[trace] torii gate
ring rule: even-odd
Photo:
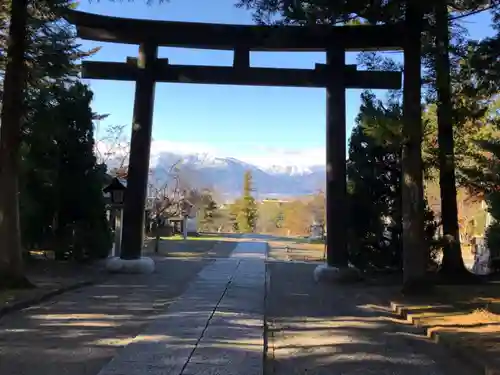
[[[84,61],[82,78],[136,81],[127,191],[125,195],[122,248],[121,257],[125,262],[140,259],[142,249],[144,212],[149,166],[155,83],[163,82],[239,85],[308,87],[325,87],[327,104],[326,115],[326,155],[327,175],[326,190],[327,234],[327,266],[333,268],[347,267],[347,223],[348,209],[346,205],[346,107],[345,90],[349,88],[384,89],[401,89],[402,73],[392,71],[358,71],[355,65],[345,65],[345,55],[346,51],[377,50],[400,50],[414,45],[421,32],[410,32],[415,25],[396,24],[371,26],[367,25],[335,27],[320,25],[308,27],[284,26],[254,26],[142,20],[111,17],[76,11],[70,11],[65,18],[77,27],[77,37],[88,40],[133,44],[139,44],[139,58],[127,58],[127,62],[106,62]],[[326,64],[319,64],[313,69],[255,68],[250,66],[250,55],[251,51],[326,51]],[[233,67],[173,65],[157,56],[159,46],[183,47],[201,49],[234,50]],[[413,92],[420,86],[420,70],[414,70],[409,81],[418,82],[412,86]],[[417,95],[413,95],[408,106],[420,107],[420,90]],[[413,120],[408,122],[415,124],[417,112],[413,111]]]

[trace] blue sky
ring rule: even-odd
[[[325,136],[325,89],[230,86],[181,84],[158,84],[156,90],[152,153],[169,150],[179,152],[206,152],[218,156],[230,156],[263,166],[274,165],[304,165],[323,164]],[[97,2],[83,0],[79,9],[84,11],[115,16],[148,19],[243,24],[253,24],[251,15],[247,10],[234,8],[235,0],[202,1],[198,0],[171,0],[162,4],[146,5],[143,0],[133,2],[101,0]],[[101,130],[108,125],[122,124],[127,125],[131,124],[134,89],[134,83],[92,80],[88,80],[96,96],[93,105],[94,111],[111,115],[98,126]],[[172,64],[230,66],[232,62],[232,52],[168,48],[160,48],[160,57],[168,57]],[[315,63],[323,63],[325,58],[323,53],[251,53],[251,65],[262,67],[313,68]],[[90,42],[84,41],[84,47],[102,46],[102,50],[91,59],[95,60],[124,62],[127,56],[137,56],[137,46]],[[480,14],[467,19],[466,24],[472,37],[479,38],[491,35],[489,14]],[[347,117],[348,135],[359,107],[360,90],[347,90]],[[348,54],[347,63],[355,63],[355,54]]]

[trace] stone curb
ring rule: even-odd
[[[491,375],[500,375],[500,370],[486,361],[477,351],[471,348],[467,348],[459,342],[448,337],[445,332],[436,331],[431,328],[426,328],[422,326],[419,319],[413,316],[405,306],[394,302],[390,302],[390,307],[393,313],[398,317],[406,321],[415,327],[421,330],[422,335],[423,334],[434,342],[447,348],[450,352],[473,368],[478,374]]]
[[[63,286],[55,289],[50,290],[34,297],[18,301],[6,306],[0,308],[0,319],[6,315],[17,311],[22,310],[35,305],[39,304],[64,293],[92,285],[96,283],[101,280],[96,279],[90,280],[82,281]]]

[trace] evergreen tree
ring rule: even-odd
[[[12,0],[10,12],[9,33],[10,38],[7,44],[7,53],[9,59],[4,77],[1,115],[0,122],[0,208],[0,240],[3,244],[0,253],[0,286],[15,287],[25,287],[30,285],[24,274],[21,247],[21,237],[19,221],[18,179],[20,143],[20,131],[23,112],[23,90],[25,86],[26,65],[24,59],[24,54],[26,50],[26,42],[27,8],[28,0],[22,0],[16,1]]]
[[[238,201],[238,213],[236,219],[239,231],[245,233],[250,233],[255,231],[256,224],[257,220],[257,206],[254,198],[252,195],[253,190],[253,186],[252,175],[250,171],[246,171],[244,175],[243,193],[242,197]]]
[[[472,193],[485,198],[489,208],[488,209],[493,219],[492,224],[487,228],[486,237],[486,241],[493,258],[498,258],[500,255],[500,98],[497,97],[495,102],[491,103],[488,111],[485,115],[482,124],[486,127],[491,127],[496,130],[491,138],[479,140],[475,143],[482,148],[483,152],[476,154],[475,163],[467,168],[463,168],[462,171],[468,179],[468,186]],[[498,272],[498,266],[494,266],[496,267]]]
[[[58,256],[70,255],[79,259],[93,257],[106,256],[111,245],[105,214],[102,192],[105,168],[97,165],[94,153],[93,116],[90,106],[92,95],[88,88],[80,83],[64,86],[53,85],[40,91],[40,101],[31,108],[29,123],[23,142],[21,181],[21,214],[23,233],[23,243],[28,249],[32,246],[54,247]],[[44,200],[38,199],[43,195]]]
[[[25,90],[30,82],[40,81],[40,77],[53,78],[62,78],[54,74],[53,67],[67,66],[63,76],[67,76],[71,68],[76,73],[75,65],[68,63],[68,59],[75,61],[79,57],[75,50],[67,54],[68,51],[56,50],[56,45],[51,38],[54,30],[60,30],[64,27],[58,16],[63,11],[78,4],[70,0],[2,0],[0,4],[0,29],[0,44],[7,53],[1,56],[3,78],[2,87],[3,91],[2,100],[0,136],[0,211],[2,215],[0,222],[0,240],[3,244],[0,254],[0,284],[13,287],[30,285],[24,275],[21,246],[21,232],[19,214],[18,182],[20,169],[19,165],[22,137],[23,118],[26,112],[25,99],[30,96]],[[34,41],[46,40],[47,44],[37,45]],[[41,76],[34,73],[42,72]],[[30,51],[35,53],[30,57]]]
[[[430,102],[438,103],[437,137],[439,145],[437,154],[439,162],[443,232],[447,240],[444,247],[442,272],[448,277],[461,278],[467,274],[461,255],[458,227],[458,214],[456,198],[454,129],[478,115],[478,103],[483,105],[483,101],[473,100],[466,100],[458,94],[469,91],[472,86],[462,87],[460,79],[452,80],[456,72],[461,70],[461,62],[468,48],[464,32],[455,21],[472,12],[488,8],[489,2],[480,0],[420,2],[410,0],[372,1],[361,0],[357,1],[334,1],[326,2],[319,0],[280,1],[266,0],[241,0],[240,5],[254,10],[256,21],[266,23],[273,22],[305,25],[363,23],[377,24],[400,21],[404,19],[406,11],[412,3],[423,11],[426,22],[423,38],[424,62],[426,69],[425,82]]]
[[[58,237],[69,240],[64,241],[64,247],[70,246],[72,250],[72,256],[78,259],[92,257],[106,257],[111,246],[110,235],[107,224],[102,190],[105,170],[97,165],[94,151],[93,114],[90,106],[93,94],[86,86],[80,83],[76,83],[69,87],[60,87],[54,90],[58,103],[53,118],[60,127],[55,134],[58,147],[58,158],[59,174],[57,187],[59,191],[57,209],[56,213],[58,226],[55,232],[61,231]]]
[[[59,20],[60,12],[73,5],[66,0],[27,2],[25,33],[25,53],[21,55],[25,62],[18,65],[26,68],[23,80],[25,84],[21,100],[16,102],[16,109],[21,108],[23,113],[20,133],[13,129],[15,113],[5,111],[11,97],[4,96],[1,141],[8,148],[2,149],[15,159],[15,169],[3,170],[0,177],[12,181],[20,179],[20,193],[13,201],[3,190],[7,185],[2,185],[2,195],[12,209],[1,226],[0,238],[8,237],[10,241],[20,236],[8,224],[17,220],[13,210],[19,195],[23,239],[18,245],[5,247],[0,254],[0,274],[7,275],[8,284],[16,286],[16,279],[23,278],[21,268],[11,267],[21,253],[21,244],[27,248],[38,245],[50,248],[58,241],[63,252],[78,253],[76,243],[81,243],[80,252],[86,256],[89,249],[95,254],[103,255],[103,247],[109,248],[109,235],[104,217],[104,206],[102,200],[102,167],[97,166],[92,156],[93,140],[92,123],[94,116],[89,107],[91,95],[87,88],[77,83],[79,69],[78,60],[94,52],[82,51],[76,41],[74,29]],[[73,219],[73,234],[64,240],[56,241],[56,226],[59,234],[63,232],[56,214],[61,207],[69,211],[74,208],[77,213],[82,203],[86,211],[78,225]],[[64,206],[62,200],[66,190],[70,195],[75,181],[80,181],[77,186],[82,189],[81,201],[71,198],[72,206]],[[0,68],[4,77],[3,86],[7,92],[10,73],[7,65],[13,61],[4,54],[0,58]],[[7,38],[9,21],[0,24],[0,44],[4,46],[12,44],[19,49],[19,43]],[[63,170],[61,164],[74,173],[68,180],[62,180]],[[9,20],[8,14],[9,8],[2,2],[2,19]],[[70,151],[75,153],[68,160],[62,161],[61,156]],[[12,10],[20,11],[21,2],[16,2]],[[79,229],[85,225],[90,230],[84,233]],[[17,24],[14,13],[10,25]],[[22,70],[16,65],[14,76]],[[82,172],[87,178],[76,178]],[[84,163],[87,167],[80,167],[78,163]],[[8,56],[16,56],[16,50]],[[10,269],[7,274],[3,267]],[[17,143],[21,149],[16,151]],[[80,238],[87,236],[85,242]],[[92,215],[89,210],[96,210]],[[11,228],[7,233],[2,231]]]
[[[483,152],[475,154],[475,162],[465,166],[462,170],[473,193],[482,196],[486,199],[493,222],[487,230],[486,235],[486,241],[494,259],[500,257],[500,129],[500,99],[498,95],[500,88],[500,8],[493,8],[493,27],[496,33],[493,37],[483,39],[479,42],[470,43],[470,52],[468,62],[468,82],[472,82],[483,97],[482,103],[488,103],[488,109],[480,122],[481,127],[492,128],[492,135],[479,140],[475,144],[480,146]],[[495,270],[499,270],[498,264],[493,264]]]
[[[202,231],[209,231],[213,230],[214,223],[217,216],[217,204],[214,200],[212,194],[208,189],[202,192],[200,199],[200,212],[199,223]]]
[[[229,207],[229,212],[228,219],[231,230],[235,232],[239,232],[238,217],[240,209],[239,200],[234,201]]]
[[[361,269],[373,268],[378,269],[388,268],[402,270],[401,174],[402,109],[398,101],[385,103],[376,99],[373,93],[365,92],[362,95],[362,103],[355,127],[352,131],[349,146],[349,157],[347,166],[349,195],[351,216],[349,249],[351,262]],[[435,225],[431,210],[425,209],[425,241],[429,250],[435,231]]]

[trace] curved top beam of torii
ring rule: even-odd
[[[77,27],[78,37],[89,40],[133,44],[139,44],[146,41],[153,41],[159,46],[183,47],[187,48],[225,50],[243,49],[253,51],[324,51],[328,45],[334,43],[342,46],[349,51],[372,50],[399,50],[403,48],[404,28],[402,24],[370,26],[372,25],[331,27],[326,25],[319,25],[311,27],[287,26],[239,25],[145,20],[113,17],[72,10],[65,15],[66,20]]]

